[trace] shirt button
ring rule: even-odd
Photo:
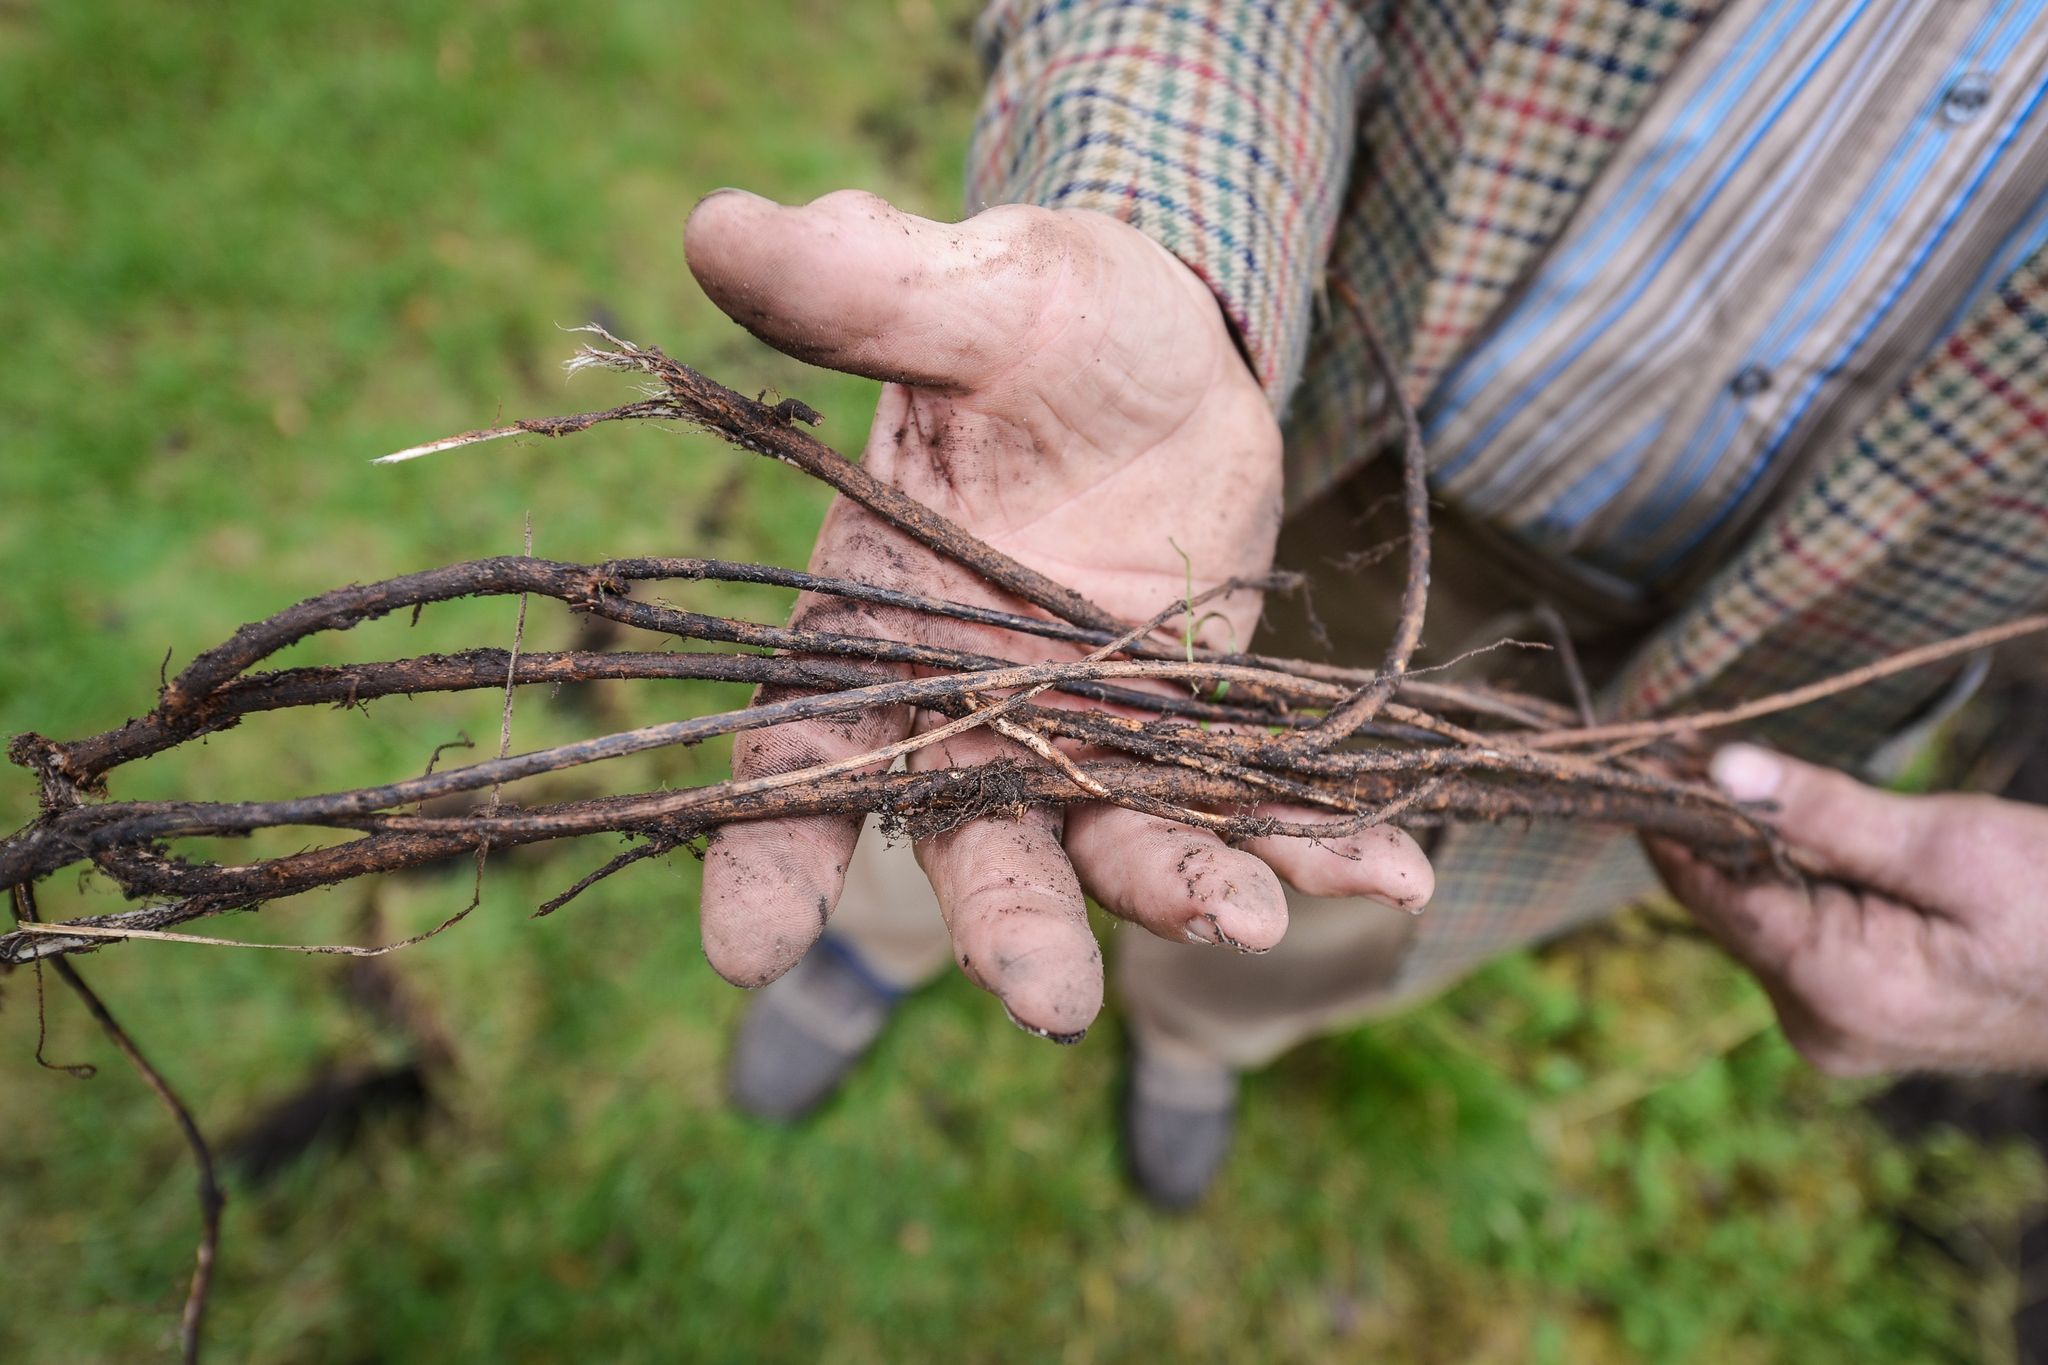
[[[1964,124],[1974,119],[1988,107],[1992,93],[1989,79],[1981,74],[1968,74],[1956,80],[1943,95],[1940,108],[1942,117],[1951,124]]]
[[[1771,371],[1761,365],[1750,364],[1737,371],[1729,383],[1729,391],[1740,400],[1760,395],[1772,387]]]

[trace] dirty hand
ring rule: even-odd
[[[1815,1066],[1836,1075],[1902,1070],[2048,1070],[2048,809],[1974,795],[1900,796],[1870,788],[1844,775],[1742,744],[1721,750],[1712,766],[1716,781],[1735,799],[1776,803],[1771,821],[1799,857],[1824,877],[1805,886],[1735,884],[1673,845],[1652,842],[1651,853],[1672,892],[1767,987],[1791,1043]]]
[[[697,205],[685,234],[689,266],[708,295],[735,320],[778,349],[813,363],[886,381],[865,446],[865,466],[999,549],[1128,620],[1142,620],[1184,595],[1190,564],[1196,591],[1270,568],[1280,516],[1280,436],[1267,400],[1233,345],[1217,302],[1195,274],[1137,230],[1103,215],[1006,205],[953,225],[905,215],[875,196],[847,191],[792,209],[739,191],[718,191]],[[1276,871],[1310,894],[1368,895],[1416,908],[1431,890],[1428,863],[1406,835],[1374,829],[1336,850],[1282,838],[1231,848],[1214,835],[1104,804],[974,821],[915,847],[946,918],[960,967],[1030,1032],[1076,1040],[1102,1004],[1102,960],[1085,919],[1083,887],[1110,910],[1174,941],[1224,942],[1259,951],[1279,941],[1287,910]],[[755,987],[784,973],[817,938],[837,900],[860,824],[854,817],[809,817],[729,825],[707,850],[702,901],[703,944],[713,966],[731,981]],[[843,498],[829,510],[811,562],[814,571],[1012,611],[1024,606]],[[804,597],[791,618],[807,627],[909,640],[1026,662],[1077,658],[1084,650],[1042,639],[833,599]],[[901,708],[842,722],[787,724],[739,738],[735,775],[771,774],[860,754],[938,722]],[[914,770],[1033,756],[983,728],[913,753]],[[1249,642],[1260,605],[1254,592],[1218,600],[1203,643]]]

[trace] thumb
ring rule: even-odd
[[[1926,909],[1944,907],[1956,900],[1958,873],[1939,836],[1943,811],[1941,798],[1903,796],[1872,788],[1840,772],[1805,763],[1754,745],[1736,744],[1721,749],[1713,758],[1710,772],[1717,785],[1738,801],[1773,804],[1777,811],[1764,817],[1793,847],[1809,855],[1827,875],[1858,884]]]
[[[974,388],[1023,352],[1045,300],[1064,270],[1068,241],[1050,214],[1025,208],[994,209],[962,223],[945,224],[901,212],[877,196],[859,191],[837,191],[799,207],[786,207],[742,190],[720,189],[700,200],[685,226],[685,249],[689,267],[708,296],[727,314],[767,343],[809,364],[947,392]]]

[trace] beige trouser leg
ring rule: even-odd
[[[1115,991],[1134,1035],[1149,1049],[1189,1062],[1205,1060],[1244,1070],[1262,1066],[1303,1041],[1404,1007],[1445,988],[1493,957],[1599,917],[1655,889],[1655,878],[1631,836],[1580,827],[1484,827],[1456,831],[1438,862],[1438,894],[1427,911],[1414,917],[1364,899],[1317,899],[1288,890],[1289,926],[1279,945],[1256,958],[1211,946],[1169,942],[1124,924],[1110,944]],[[871,828],[856,850],[832,932],[855,949],[878,977],[901,989],[915,988],[939,974],[951,957],[950,940],[932,892],[907,843],[889,845]],[[1554,894],[1538,903],[1517,900],[1507,882],[1546,862]]]
[[[1168,942],[1126,925],[1111,946],[1116,987],[1133,1032],[1149,1048],[1244,1069],[1262,1065],[1298,1042],[1407,1004],[1444,986],[1486,958],[1616,907],[1648,883],[1648,870],[1629,842],[1555,831],[1483,829],[1457,832],[1446,847],[1470,851],[1471,873],[1459,875],[1466,858],[1439,865],[1439,898],[1420,919],[1363,899],[1319,899],[1288,892],[1290,922],[1282,942],[1268,954],[1250,958],[1220,948]],[[831,930],[856,949],[878,976],[905,989],[934,977],[951,958],[949,939],[934,897],[906,842],[889,847],[870,826],[856,850]],[[1359,524],[1360,511],[1379,501],[1384,480],[1361,480],[1291,521],[1282,540],[1292,565],[1325,584],[1320,599],[1338,659],[1375,660],[1390,631],[1394,591],[1371,592],[1333,570],[1326,560],[1375,541]],[[1437,531],[1429,635],[1453,654],[1475,636],[1494,638],[1494,623],[1528,582],[1446,525]],[[1486,906],[1501,884],[1495,869],[1515,866],[1522,843],[1547,841],[1586,873],[1556,904],[1489,921]],[[1291,625],[1283,618],[1261,647],[1305,656],[1315,651],[1305,622]]]
[[[1391,1003],[1390,986],[1417,919],[1372,901],[1314,899],[1289,891],[1289,927],[1279,946],[1261,956],[1249,957],[1212,947],[1170,943],[1134,926],[1123,926],[1112,944],[1115,981],[1131,1027],[1148,1047],[1246,1068],[1262,1064],[1297,1042]],[[933,894],[907,843],[887,844],[872,826],[865,831],[848,870],[846,889],[831,927],[882,980],[905,990],[938,976],[951,959],[950,940]]]
[[[1218,1062],[1242,1071],[1262,1066],[1304,1040],[1389,1011],[1400,1002],[1392,984],[1418,925],[1415,917],[1363,899],[1317,899],[1288,890],[1289,924],[1279,945],[1256,958],[1226,952],[1203,952],[1195,945],[1171,943],[1131,926],[1119,935],[1113,966],[1117,991],[1132,1032],[1148,1049],[1190,1061]]]
[[[889,985],[908,990],[937,976],[951,958],[950,938],[935,896],[907,841],[889,844],[871,821],[867,822],[850,863],[841,900],[830,921],[830,932],[855,949],[869,969]]]

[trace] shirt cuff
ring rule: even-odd
[[[1356,134],[1359,103],[1378,53],[1361,16],[1341,0],[1270,0],[1266,3],[1169,3],[1163,0],[1016,0],[991,5],[976,30],[992,72],[969,155],[969,207],[1014,202],[1105,213],[1144,231],[1193,269],[1212,289],[1245,349],[1254,372],[1276,409],[1283,407],[1299,376]]]

